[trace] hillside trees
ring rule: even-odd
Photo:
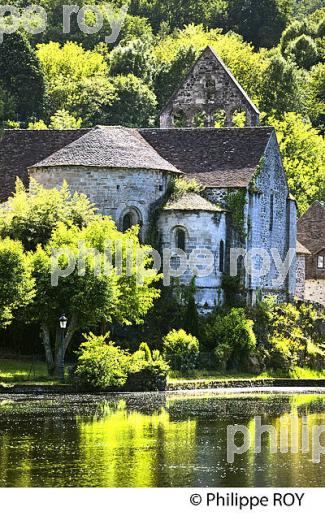
[[[26,37],[23,33],[17,32],[5,35],[3,42],[0,46],[0,80],[3,88],[12,101],[16,119],[20,121],[26,121],[29,117],[42,115],[45,91],[45,85],[43,71],[39,60]]]

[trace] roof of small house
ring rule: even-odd
[[[45,168],[53,166],[77,166],[115,168],[162,170],[173,172],[178,172],[177,168],[160,156],[157,152],[141,135],[138,130],[131,128],[97,126],[78,139],[59,150],[45,159],[33,165],[36,168]]]
[[[296,250],[297,254],[304,255],[311,255],[311,252],[304,246],[298,241],[297,240]]]
[[[300,218],[297,225],[298,237],[299,242],[313,254],[317,254],[320,250],[325,249],[325,205],[324,201],[315,201],[304,214]]]
[[[274,129],[270,127],[247,127],[243,128],[222,128],[140,129],[141,135],[155,148],[158,153],[179,170],[185,173],[187,177],[192,177],[205,187],[247,187],[252,179],[266,148]]]
[[[186,192],[176,199],[172,199],[168,201],[165,205],[163,209],[166,211],[197,211],[214,212],[218,212],[225,211],[214,204],[207,200],[197,193],[193,192]]]

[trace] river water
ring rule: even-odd
[[[325,423],[325,394],[265,393],[242,393],[186,392],[159,394],[126,394],[98,396],[0,396],[0,487],[261,487],[306,487],[325,486],[325,455],[320,455],[320,442],[325,446],[325,435],[321,428]],[[241,454],[234,453],[235,445],[241,446],[245,440],[246,445],[240,450]],[[271,433],[261,433],[260,424],[269,427]],[[241,433],[235,434],[235,424],[240,425]]]

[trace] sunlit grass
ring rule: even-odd
[[[12,384],[10,383],[53,384],[57,382],[53,378],[49,378],[46,363],[41,361],[33,361],[30,359],[0,359],[0,383],[5,383]]]

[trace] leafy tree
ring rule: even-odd
[[[79,118],[78,120],[74,117],[69,114],[66,110],[58,110],[54,115],[50,117],[50,123],[48,127],[43,120],[35,121],[28,124],[28,129],[32,130],[53,129],[77,129],[81,127],[82,120]]]
[[[325,131],[325,63],[320,63],[314,67],[313,67],[308,78],[308,112],[310,116],[312,121],[320,130]]]
[[[171,31],[176,28],[182,28],[186,25],[203,23],[208,26],[212,26],[225,27],[226,8],[228,0],[195,0],[176,0],[172,1],[148,0],[131,0],[129,12],[134,15],[139,15],[148,19],[155,33],[157,33],[163,23],[167,24]]]
[[[270,48],[277,44],[290,18],[294,4],[294,0],[228,0],[228,28],[237,32],[243,36],[245,40],[253,43],[255,47],[263,47]]]
[[[123,125],[129,127],[139,127],[152,126],[155,121],[157,101],[154,93],[142,80],[131,74],[124,76],[118,76],[113,79],[112,83],[115,89],[116,97],[105,110],[102,116],[102,123],[112,125]]]
[[[95,215],[95,210],[93,206],[85,195],[76,193],[71,195],[66,184],[59,190],[55,189],[47,190],[31,178],[30,188],[28,192],[22,182],[17,179],[15,193],[9,199],[5,207],[1,208],[0,213],[0,234],[3,238],[6,237],[21,241],[26,251],[35,251],[38,245],[45,245],[60,222],[69,225],[81,228],[93,219]]]
[[[135,76],[141,79],[146,83],[150,85],[156,70],[156,65],[155,58],[152,51],[152,39],[143,39],[132,40],[125,44],[121,44],[113,49],[109,57],[110,69],[110,75],[113,76],[133,74]]]
[[[39,246],[33,257],[33,272],[36,282],[36,294],[34,303],[30,308],[30,313],[33,319],[40,323],[49,368],[55,366],[55,374],[62,379],[64,372],[64,361],[67,350],[75,333],[97,327],[104,322],[111,322],[115,320],[124,325],[141,322],[160,292],[151,285],[159,278],[149,266],[149,261],[145,255],[148,248],[139,244],[136,228],[123,234],[118,231],[110,217],[98,217],[82,229],[59,224],[50,241],[43,247]],[[62,343],[58,319],[63,309],[69,319],[67,332]],[[122,263],[114,265],[116,250],[120,246],[122,251]],[[55,332],[55,342],[53,347],[51,340]],[[57,268],[62,275],[56,278]],[[53,252],[55,252],[57,260],[53,261]],[[108,258],[107,254],[112,255],[112,263]],[[84,255],[81,251],[80,243],[84,249]]]
[[[7,91],[8,95],[13,99],[17,116],[20,121],[24,121],[31,116],[37,116],[41,115],[43,108],[45,88],[44,78],[41,65],[39,60],[24,34],[18,32],[11,34],[4,35],[4,40],[0,47],[0,76],[3,88]]]
[[[30,257],[25,255],[23,247],[20,242],[6,238],[0,240],[0,328],[8,326],[11,322],[14,316],[14,312],[27,306],[32,300],[34,296],[34,281],[31,274],[32,273]]]
[[[306,78],[303,71],[299,70],[293,62],[285,60],[280,54],[276,53],[271,55],[268,61],[268,65],[264,73],[262,84],[262,92],[260,106],[262,110],[269,114],[273,112],[280,117],[284,112],[293,111],[300,113],[304,113],[306,109],[305,91],[303,89],[303,83]]]
[[[281,121],[271,117],[268,122],[276,129],[284,167],[287,175],[289,187],[294,196],[296,197],[300,214],[304,213],[315,199],[324,200],[325,194],[325,173],[324,169],[325,161],[325,148],[324,139],[310,123],[305,121],[300,115],[293,113],[286,113]]]
[[[59,43],[52,42],[48,44],[43,44],[38,47],[37,53],[43,67],[48,87],[47,112],[53,114],[60,110],[66,110],[77,119],[81,118],[84,124],[96,124],[101,115],[103,109],[114,97],[114,89],[108,78],[108,67],[104,56],[96,51],[87,51],[82,46],[75,43],[69,42],[61,47]]]
[[[295,62],[300,68],[309,69],[318,62],[318,53],[317,46],[313,39],[309,36],[303,34],[294,40],[290,42],[287,48],[287,54],[292,57]]]

